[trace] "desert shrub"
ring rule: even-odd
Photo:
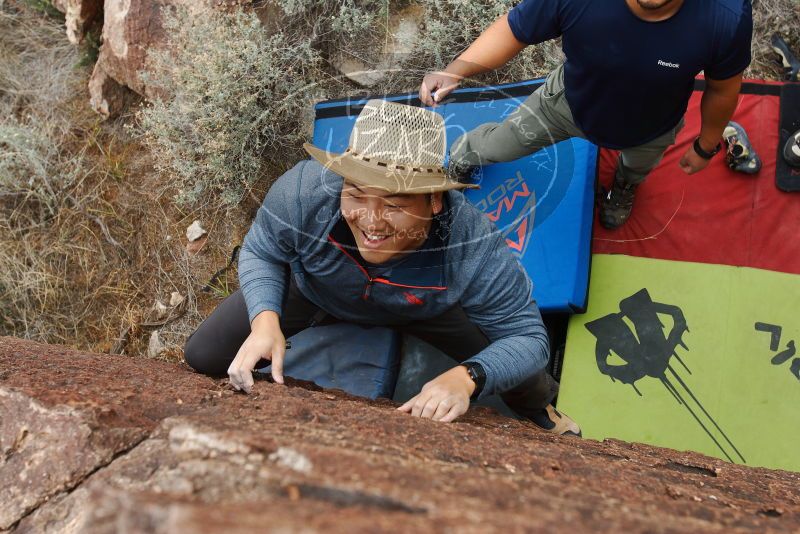
[[[303,116],[311,106],[305,86],[321,58],[306,39],[296,38],[284,32],[268,36],[254,14],[239,12],[234,14],[215,12],[193,17],[183,10],[176,10],[166,17],[165,26],[171,37],[171,49],[151,53],[151,69],[141,76],[162,95],[139,112],[140,128],[158,170],[173,183],[178,191],[175,199],[182,203],[196,203],[201,200],[220,199],[226,205],[235,205],[248,188],[263,176],[264,163],[287,164],[298,155],[297,149],[306,132],[301,126]]]
[[[409,76],[403,73],[392,73],[381,83],[369,88],[363,88],[343,76],[333,66],[340,60],[355,60],[364,65],[365,70],[378,68],[381,62],[383,49],[387,39],[389,17],[414,1],[410,0],[391,1],[387,0],[280,0],[276,3],[283,9],[282,23],[285,31],[305,36],[311,44],[330,63],[314,75],[315,100],[399,91],[403,90]]]
[[[12,115],[0,120],[0,196],[8,198],[15,197],[24,197],[29,210],[34,208],[41,213],[34,219],[41,221],[54,215],[63,199],[62,195],[76,180],[84,170],[81,154],[73,154],[61,144],[63,132],[59,132],[59,125],[48,121],[41,121],[33,116],[28,116],[21,120]]]
[[[424,6],[428,15],[424,30],[409,63],[419,70],[430,70],[444,67],[467,48],[496,18],[507,12],[518,2],[514,0],[420,0],[419,3]],[[551,41],[538,45],[529,47],[502,68],[480,79],[493,82],[509,82],[544,75],[559,64],[563,57],[560,50],[560,41]]]
[[[285,19],[284,23],[289,31],[300,32],[308,37],[318,49],[344,48],[365,50],[375,42],[375,38],[381,34],[385,20],[389,11],[389,0],[279,0],[278,5],[282,8]],[[393,2],[395,8],[408,2]]]
[[[425,59],[431,59],[432,67],[443,67],[468,47],[493,20],[505,13],[517,2],[513,0],[480,0],[467,2],[459,0],[421,0],[420,4],[425,7],[428,17],[422,37],[418,44],[419,52],[425,52]]]

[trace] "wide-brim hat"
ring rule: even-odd
[[[372,99],[366,103],[357,118],[350,136],[349,144],[344,153],[338,154],[329,152],[308,143],[302,145],[309,154],[327,168],[359,186],[378,188],[392,193],[407,194],[422,194],[455,189],[478,188],[478,185],[459,182],[450,176],[444,166],[446,143],[444,119],[437,113],[422,108],[376,99]]]

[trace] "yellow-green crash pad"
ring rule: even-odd
[[[569,326],[558,407],[578,422],[586,438],[600,439],[609,437],[704,453],[738,463],[800,471],[800,352],[794,349],[800,342],[800,275],[718,265],[657,260],[618,255],[594,255],[587,313],[573,316]]]

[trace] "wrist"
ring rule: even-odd
[[[720,144],[720,140],[718,138],[710,140],[705,138],[701,135],[698,139],[701,148],[705,151],[709,153],[713,152]]]
[[[468,396],[472,396],[476,388],[476,384],[473,380],[469,373],[469,371],[466,366],[460,365],[455,368],[458,375],[461,379],[465,385],[467,392]]]
[[[463,363],[460,367],[463,367],[467,373],[469,379],[472,384],[472,388],[470,390],[470,399],[475,399],[479,397],[485,385],[486,379],[486,374],[482,365],[477,362],[472,361]]]
[[[275,312],[270,310],[266,310],[261,312],[255,317],[251,323],[251,331],[256,333],[271,332],[280,327],[280,316]]]
[[[709,148],[705,145],[700,136],[698,136],[694,141],[693,146],[694,152],[703,159],[710,160],[718,153],[721,148],[721,142],[717,142],[713,147]]]

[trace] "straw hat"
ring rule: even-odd
[[[425,109],[376,99],[367,102],[357,118],[350,136],[349,145],[343,154],[333,154],[307,143],[303,145],[308,153],[327,168],[357,185],[382,189],[394,193],[422,194],[453,189],[476,188],[480,186],[458,182],[450,178],[444,166],[446,148],[444,120],[440,115]]]

